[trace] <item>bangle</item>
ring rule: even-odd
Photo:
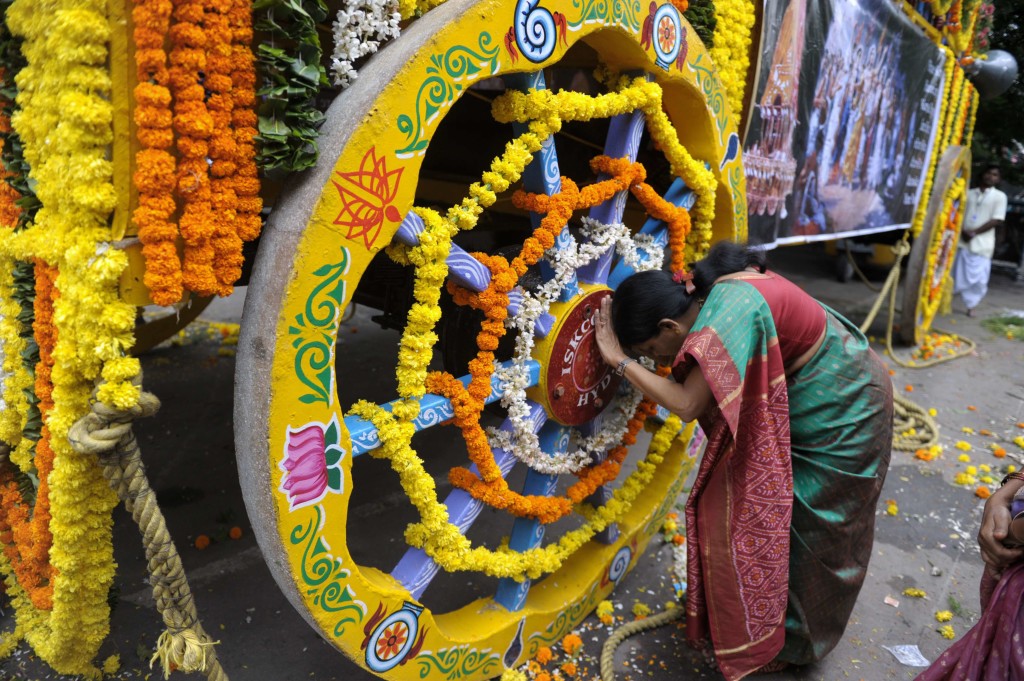
[[[1000,486],[1004,486],[1010,479],[1024,481],[1024,472],[1013,472],[1008,474],[1001,480]]]
[[[623,377],[626,368],[629,364],[637,362],[636,360],[628,357],[620,361],[614,370],[614,373],[618,376]]]

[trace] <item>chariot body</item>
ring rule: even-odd
[[[384,678],[440,678],[456,667],[462,679],[490,679],[564,636],[610,594],[670,514],[703,443],[700,430],[645,402],[602,363],[593,343],[593,314],[624,277],[643,268],[683,269],[722,238],[774,245],[907,230],[916,236],[903,327],[908,339],[928,328],[941,300],[958,237],[977,94],[960,65],[970,58],[979,2],[911,7],[879,1],[854,8],[841,0],[715,1],[468,0],[327,4],[320,0],[16,1],[3,3],[4,185],[0,253],[0,440],[3,450],[0,568],[17,612],[16,633],[59,673],[93,674],[108,617],[107,595],[114,577],[109,518],[119,494],[143,525],[160,525],[147,499],[130,420],[152,412],[135,357],[193,318],[209,298],[249,286],[238,348],[234,419],[240,479],[259,546],[280,588],[312,627],[354,662]],[[147,550],[168,632],[163,659],[189,670],[222,675],[213,652],[185,660],[183,636],[206,642],[171,543],[150,526]],[[367,365],[338,353],[338,334],[355,306],[373,310],[377,324],[400,331],[399,347],[382,348],[376,360],[395,370],[378,395],[354,394],[349,384]],[[348,513],[354,493],[403,493],[415,513],[398,532],[399,555],[356,544]],[[431,583],[468,572],[490,591],[467,590],[463,603],[430,599]],[[137,310],[155,303],[173,312],[142,325]]]

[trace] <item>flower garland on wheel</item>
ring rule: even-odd
[[[52,403],[45,423],[54,455],[49,481],[52,584],[52,609],[39,609],[19,582],[9,559],[0,563],[17,622],[13,638],[23,635],[39,656],[58,672],[99,677],[92,661],[109,628],[108,594],[114,573],[110,515],[117,501],[94,458],[77,454],[67,439],[70,426],[88,411],[93,384],[101,376],[106,382],[96,398],[120,409],[136,404],[139,390],[129,382],[139,373],[138,361],[126,355],[133,343],[135,308],[119,300],[117,283],[128,261],[124,252],[109,247],[109,216],[117,203],[107,151],[113,139],[107,49],[110,32],[104,0],[58,0],[43,4],[26,0],[14,0],[6,12],[7,23],[13,34],[22,37],[27,64],[18,75],[17,109],[11,123],[20,137],[41,207],[29,227],[0,239],[0,260],[37,258],[57,269],[56,286],[60,293],[52,307],[57,332],[52,354]]]
[[[397,372],[400,400],[389,410],[362,400],[350,410],[375,425],[381,444],[371,455],[389,459],[405,491],[420,514],[420,521],[407,528],[406,542],[422,549],[445,570],[477,570],[495,577],[534,578],[558,568],[566,557],[611,523],[616,522],[644,488],[681,425],[673,415],[654,438],[647,458],[614,493],[610,502],[598,508],[578,507],[587,524],[563,536],[558,543],[521,553],[502,548],[495,551],[473,546],[449,520],[445,507],[437,499],[434,482],[410,444],[420,401],[428,390],[451,399],[455,424],[463,430],[470,456],[478,466],[479,478],[465,469],[453,469],[449,480],[486,502],[546,522],[561,516],[601,485],[615,479],[632,439],[655,408],[643,402],[628,423],[622,443],[601,463],[578,471],[579,481],[568,498],[532,497],[509,492],[478,421],[494,370],[494,353],[505,330],[509,293],[528,267],[554,245],[556,234],[577,208],[594,205],[629,187],[655,213],[668,220],[673,232],[674,263],[694,251],[685,234],[690,215],[662,201],[658,204],[642,180],[642,165],[607,158],[596,165],[614,178],[580,189],[569,179],[563,177],[561,193],[552,196],[518,193],[514,200],[520,207],[547,214],[511,263],[498,256],[476,255],[491,272],[491,284],[479,293],[448,287],[457,302],[482,310],[486,315],[477,338],[479,353],[470,363],[471,380],[467,388],[448,373],[426,374],[436,336],[432,329],[440,317],[439,289],[448,272],[444,261],[455,233],[474,226],[481,211],[496,201],[495,191],[503,191],[518,180],[543,139],[558,130],[563,119],[583,120],[641,109],[647,114],[649,128],[677,173],[683,175],[697,196],[693,213],[708,226],[696,243],[709,242],[715,185],[710,172],[686,153],[660,105],[661,89],[639,79],[610,94],[592,98],[576,93],[510,92],[494,101],[494,118],[526,122],[529,131],[509,143],[462,203],[450,209],[445,217],[427,209],[415,209],[425,224],[418,246],[391,245],[387,251],[398,263],[415,265],[414,298],[400,346]],[[555,270],[562,268],[559,251],[551,253]]]

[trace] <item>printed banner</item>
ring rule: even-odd
[[[929,163],[934,137],[938,133],[944,75],[944,54],[887,0],[766,0],[755,108],[744,146],[744,164],[747,182],[750,243],[772,245],[827,239],[905,228],[911,221]]]

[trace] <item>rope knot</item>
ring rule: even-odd
[[[69,431],[68,438],[73,449],[80,454],[91,454],[102,456],[111,453],[119,442],[130,433],[133,421],[138,418],[147,417],[156,413],[160,405],[159,400],[151,393],[141,392],[138,402],[130,408],[122,409],[105,404],[97,399],[97,390],[94,389],[91,400],[91,411],[75,422]],[[141,374],[132,379],[133,384],[141,386]]]

